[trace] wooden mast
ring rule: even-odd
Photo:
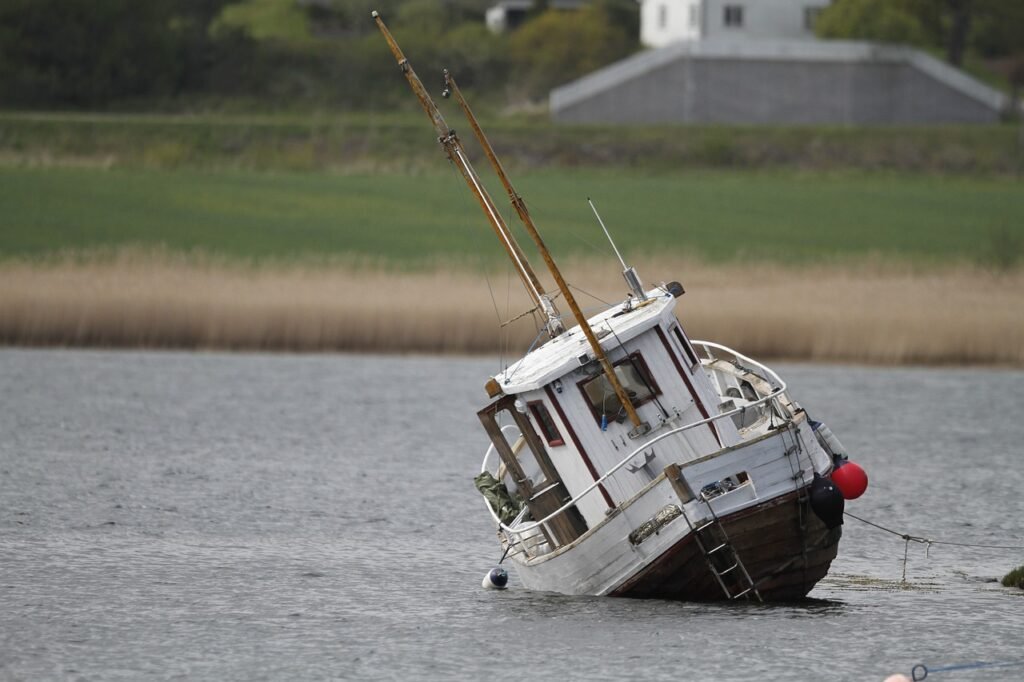
[[[432,122],[440,142],[448,157],[459,170],[472,193],[479,203],[490,223],[506,250],[535,305],[543,311],[547,320],[546,325],[552,338],[565,331],[559,313],[546,293],[528,261],[466,156],[460,140],[454,131],[448,126],[417,75],[377,12],[373,10],[372,15],[405,77],[424,110]]]
[[[616,376],[613,367],[568,286],[535,225],[522,197],[514,188],[503,167],[451,74],[445,69],[446,95],[453,95],[464,113],[478,141],[507,192],[512,204],[528,233],[533,240],[573,315],[587,339],[609,382],[634,427],[634,433],[641,434],[647,432],[650,426],[641,421],[632,402]]]
[[[546,315],[548,331],[553,338],[566,330],[550,298],[545,292],[527,260],[466,156],[458,137],[445,121],[409,62],[377,12],[371,14],[408,82],[434,126],[438,138],[450,160],[458,167],[471,191],[480,204],[493,228],[506,249],[534,302]],[[600,364],[609,383],[626,412],[633,426],[629,436],[634,437],[648,432],[651,426],[641,420],[632,402],[615,373],[614,369],[536,228],[521,196],[516,192],[496,155],[452,77],[445,71],[447,93],[454,93],[486,155],[507,191],[519,217],[536,245]]]

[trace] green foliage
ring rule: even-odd
[[[490,118],[473,93],[472,102],[482,117],[492,142],[510,168],[642,168],[649,172],[718,168],[757,170],[802,169],[814,172],[890,170],[931,175],[1014,176],[1020,174],[1019,129],[1014,126],[957,126],[894,128],[697,126],[569,126],[534,117]],[[380,69],[372,74],[342,70],[334,75],[342,88],[352,87],[366,77],[377,77],[391,88],[366,94],[373,106],[365,113],[348,112],[253,114],[250,107],[241,115],[191,113],[168,116],[117,114],[0,114],[0,158],[9,163],[78,163],[85,159],[105,159],[108,166],[135,167],[154,140],[183,145],[190,165],[207,168],[241,168],[272,170],[291,165],[278,163],[282,151],[294,145],[315,148],[314,170],[355,167],[373,169],[418,168],[442,160],[435,145],[425,142],[426,122],[419,108],[408,106],[411,94],[381,40],[353,43],[380,52],[364,58]],[[271,85],[284,101],[290,98],[288,86],[299,92],[303,84],[274,80]],[[461,127],[451,105],[440,99],[439,105]],[[428,74],[428,88],[440,86],[435,74]]]
[[[613,23],[605,9],[598,5],[593,5],[574,13],[550,10],[529,21],[510,37],[509,46],[513,70],[518,76],[519,83],[527,95],[534,98],[542,97],[553,87],[564,83],[626,56],[636,48],[635,38],[629,35],[624,28]]]
[[[1016,587],[1024,589],[1024,566],[1021,566],[1008,573],[1002,580],[1002,585],[1009,587]]]
[[[823,11],[816,25],[818,35],[825,38],[848,38],[912,44],[940,49],[946,52],[949,61],[960,66],[968,50],[972,49],[987,57],[1004,57],[1024,51],[1024,4],[1018,0],[837,0]]]
[[[997,274],[1004,274],[1015,270],[1024,258],[1024,235],[1004,225],[991,228],[986,239],[981,240],[981,250],[979,254],[979,263],[989,268]]]
[[[639,4],[633,0],[593,0],[593,4],[602,10],[607,16],[611,24],[619,28],[631,41],[634,45],[634,49],[639,48],[640,22]]]
[[[329,106],[350,109],[413,107],[415,102],[403,94],[404,82],[369,16],[372,9],[380,10],[428,87],[446,67],[478,98],[543,97],[549,88],[626,55],[637,46],[637,10],[632,0],[597,0],[583,12],[544,12],[511,37],[488,33],[482,21],[489,0],[336,0],[305,3],[289,0],[0,0],[0,106],[100,109],[111,107],[185,103],[200,98],[207,103],[239,97],[258,102],[261,109]]]
[[[504,87],[510,67],[508,56],[507,38],[491,34],[483,24],[466,22],[446,32],[440,59],[452,72],[461,87],[472,87],[478,90],[493,91]]]
[[[419,31],[435,36],[441,35],[449,24],[449,14],[445,6],[433,0],[408,0],[398,10],[396,25],[414,27]]]
[[[172,96],[184,90],[200,87],[216,72],[217,45],[208,32],[209,24],[227,0],[60,0],[3,0],[0,4],[0,88],[0,101],[23,106],[52,106],[103,107],[115,100],[144,97],[153,98]],[[234,35],[226,34],[223,41],[234,49],[242,47]]]
[[[995,0],[981,0],[982,12],[975,18],[974,45],[982,55],[993,58],[1024,54],[1024,3],[1017,0],[1011,2]]]
[[[237,29],[257,40],[275,39],[298,43],[305,42],[311,39],[309,17],[294,0],[246,0],[228,5],[214,23],[214,30]]]
[[[920,17],[913,12],[912,3],[901,0],[838,0],[822,12],[815,25],[816,33],[823,38],[852,38],[884,42],[923,45],[928,43],[930,38]]]
[[[127,0],[7,0],[0,4],[0,60],[8,76],[0,83],[0,100],[31,104],[53,102],[64,105],[96,106],[115,96],[160,95],[171,90],[175,81],[175,52],[164,2],[134,2]]]

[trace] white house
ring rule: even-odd
[[[814,39],[814,24],[821,11],[830,4],[832,0],[640,0],[641,43],[649,47],[660,47],[679,41],[718,38],[790,40],[795,39]]]

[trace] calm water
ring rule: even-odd
[[[706,605],[559,596],[516,589],[501,593],[480,590],[479,581],[500,555],[471,479],[486,444],[474,413],[485,402],[483,384],[495,360],[456,359],[1,350],[0,355],[0,679],[100,678],[287,679],[515,679],[526,673],[548,679],[878,680],[922,662],[933,668],[972,661],[1010,661],[1023,659],[1024,594],[990,582],[1024,561],[1024,551],[911,547],[906,587],[900,587],[904,541],[849,519],[834,570],[807,602],[782,606]],[[871,489],[847,509],[902,532],[955,541],[1023,546],[1024,372],[790,366],[782,368],[796,398],[831,426],[871,476]],[[1024,680],[1024,666],[932,674],[935,680]]]

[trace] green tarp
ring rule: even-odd
[[[495,479],[491,473],[484,471],[473,479],[476,487],[486,499],[502,523],[508,525],[516,518],[525,505],[520,495],[511,495],[503,483]]]

